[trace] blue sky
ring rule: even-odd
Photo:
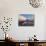
[[[33,16],[34,18],[34,15],[32,14],[19,14],[22,16],[26,17],[28,19],[32,19]]]

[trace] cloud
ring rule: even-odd
[[[22,21],[22,20],[26,20],[27,18],[23,16],[19,16],[19,20]]]

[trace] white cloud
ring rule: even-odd
[[[19,20],[22,20],[20,21],[25,20],[27,19],[27,18],[23,16],[19,16]]]

